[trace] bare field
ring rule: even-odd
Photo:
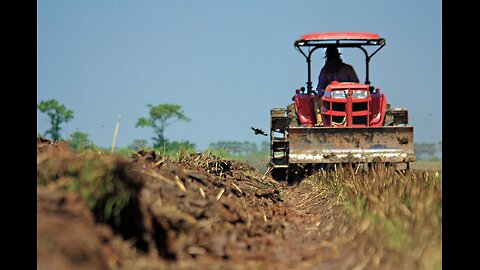
[[[37,143],[37,269],[328,269],[441,269],[442,195],[442,172],[417,169],[404,173],[380,166],[368,171],[345,167],[332,172],[317,172],[293,185],[277,182],[265,174],[245,163],[223,159],[209,154],[192,154],[180,153],[175,157],[164,157],[160,153],[140,151],[128,158],[97,152],[74,153],[65,145],[40,138]]]

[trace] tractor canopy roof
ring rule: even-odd
[[[299,39],[295,41],[294,45],[297,47],[304,46],[325,47],[333,45],[340,47],[358,47],[371,45],[375,45],[380,46],[385,44],[385,39],[380,37],[377,33],[363,32],[316,32],[302,35]]]

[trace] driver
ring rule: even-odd
[[[351,65],[344,63],[340,56],[340,54],[337,47],[333,46],[329,46],[326,50],[325,56],[326,60],[325,64],[321,70],[319,77],[318,84],[316,89],[318,94],[317,102],[314,103],[317,121],[317,126],[322,126],[323,124],[320,110],[321,106],[321,97],[323,96],[325,89],[332,81],[345,82],[359,82],[357,75],[355,71]]]
[[[320,72],[318,84],[316,89],[319,97],[322,97],[326,87],[333,81],[344,82],[359,82],[357,75],[355,71],[351,65],[344,63],[340,56],[340,54],[337,47],[333,46],[329,46],[326,50],[325,59],[326,57],[326,62]]]

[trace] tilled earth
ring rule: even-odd
[[[360,236],[349,233],[345,225],[347,221],[335,196],[327,193],[319,193],[306,180],[292,187],[277,182],[245,164],[226,160],[207,154],[185,154],[174,161],[152,152],[141,151],[128,158],[99,153],[73,153],[66,144],[58,143],[45,139],[37,139],[37,269],[289,269],[362,269],[383,268],[394,269],[395,261],[382,260],[365,244],[362,249],[351,244],[353,239]],[[75,190],[75,179],[84,179],[85,183],[93,185],[90,194],[83,194]],[[118,190],[119,194],[109,193],[99,194],[98,179],[108,179],[106,190]]]

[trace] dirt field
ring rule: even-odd
[[[247,165],[205,154],[179,155],[176,159],[163,157],[153,152],[139,152],[128,158],[92,152],[78,154],[70,151],[69,146],[38,138],[37,144],[37,269],[287,269],[441,269],[425,263],[425,258],[432,249],[426,247],[417,258],[389,249],[380,249],[374,244],[377,240],[366,222],[354,222],[345,210],[338,194],[319,188],[312,177],[292,186],[277,182]]]

